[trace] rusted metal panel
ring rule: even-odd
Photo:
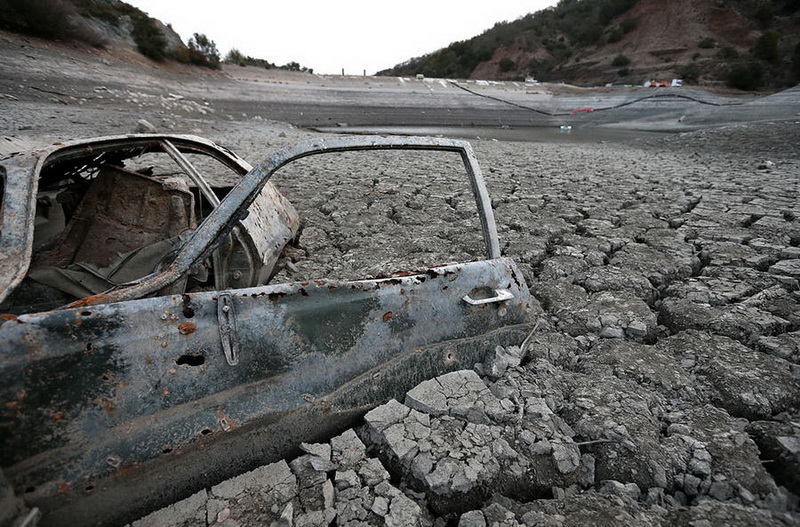
[[[47,512],[42,525],[73,527],[83,525],[123,525],[191,494],[195,491],[285,457],[302,454],[297,448],[300,441],[323,442],[357,424],[362,416],[376,405],[358,405],[368,398],[383,401],[401,397],[411,387],[445,372],[467,369],[484,358],[486,351],[497,345],[506,346],[518,345],[533,328],[532,324],[510,325],[472,337],[431,344],[407,351],[339,388],[328,396],[308,400],[304,405],[269,419],[262,419],[232,429],[225,433],[210,433],[199,439],[192,449],[176,450],[135,467],[119,470],[113,477],[100,480],[91,491],[81,488],[69,489],[48,498],[37,499],[35,504]]]
[[[476,337],[505,326],[530,322],[530,298],[521,276],[511,260],[499,259],[430,269],[423,274],[357,282],[316,281],[237,290],[155,298],[23,316],[0,326],[0,352],[5,358],[0,369],[0,397],[4,402],[0,440],[4,446],[2,464],[7,475],[32,503],[67,490],[99,489],[110,476],[132,470],[149,459],[160,458],[165,463],[181,463],[181,459],[166,454],[210,445],[212,439],[243,426],[276,417],[326,397],[370,371],[377,371],[398,357],[438,343]],[[511,297],[500,303],[473,306],[462,298],[486,287],[506,290]],[[361,409],[380,402],[369,389],[353,397],[349,404]],[[238,362],[224,344],[233,330],[238,348]],[[402,379],[391,380],[399,387],[411,387]]]
[[[4,194],[2,208],[2,230],[0,230],[0,302],[23,280],[27,272],[32,252],[34,228],[34,218],[37,195],[37,179],[31,175],[37,159],[23,158],[15,156],[7,160],[0,168],[0,174],[4,179]]]
[[[293,210],[291,204],[271,185],[265,185],[257,197],[248,207],[248,215],[239,221],[239,226],[232,234],[243,251],[247,252],[246,258],[242,258],[234,251],[224,263],[225,273],[224,287],[240,287],[268,283],[274,272],[276,264],[281,255],[283,249],[295,235],[299,228],[300,222],[298,216],[285,212]]]

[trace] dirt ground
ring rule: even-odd
[[[797,525],[800,521],[800,204],[800,92],[795,90],[763,98],[688,91],[716,107],[684,99],[640,103],[631,108],[575,117],[574,126],[624,125],[685,131],[621,142],[532,142],[472,140],[492,197],[503,253],[518,262],[543,313],[524,360],[509,360],[506,349],[488,359],[507,363],[501,376],[458,371],[413,389],[404,401],[387,403],[367,415],[364,426],[319,445],[306,445],[307,456],[276,463],[208,488],[133,525],[625,525]],[[252,162],[318,133],[298,125],[331,124],[560,124],[560,120],[496,101],[500,98],[556,112],[592,101],[593,107],[611,106],[642,94],[630,88],[586,94],[510,85],[475,87],[495,99],[475,96],[446,83],[364,78],[338,79],[235,69],[201,79],[34,41],[19,41],[0,34],[0,136],[6,150],[68,138],[134,132],[141,118],[165,132],[196,133],[229,147]],[[468,188],[451,186],[442,176],[454,171],[455,161],[441,156],[410,162],[398,154],[359,155],[276,175],[275,182],[303,217],[302,251],[277,280],[329,277],[354,278],[406,267],[480,258],[480,231]],[[464,414],[431,406],[441,399],[497,411]]]

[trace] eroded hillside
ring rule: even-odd
[[[380,73],[390,75],[410,75],[421,73],[427,76],[517,80],[529,78],[546,81],[564,81],[575,84],[640,83],[646,79],[683,78],[692,84],[732,86],[743,90],[794,85],[800,78],[800,2],[793,0],[610,0],[601,1],[563,0],[555,7],[531,14],[512,22],[496,24],[492,29],[470,40],[454,43],[439,51],[409,61]]]

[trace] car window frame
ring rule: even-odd
[[[46,164],[86,154],[87,149],[95,153],[150,143],[157,144],[166,142],[181,150],[193,150],[208,154],[235,170],[245,173],[213,211],[207,215],[176,253],[172,262],[160,270],[106,292],[80,299],[66,306],[67,308],[97,305],[136,299],[150,295],[178,281],[198,262],[209,256],[219,243],[248,212],[248,208],[275,172],[287,164],[306,157],[330,153],[360,151],[391,150],[446,151],[460,154],[476,201],[488,260],[500,257],[499,240],[489,195],[477,159],[469,142],[457,139],[407,136],[355,136],[311,139],[271,155],[254,167],[232,152],[202,138],[176,135],[142,135],[138,134],[75,142],[43,153],[36,160],[25,217],[29,219],[24,234],[16,245],[24,248],[24,256],[18,251],[12,255],[24,261],[11,281],[4,276],[0,285],[9,284],[3,293],[3,298],[24,278],[30,264],[33,230],[32,214],[35,210],[38,176]],[[5,250],[7,233],[3,233],[0,242]],[[166,154],[168,147],[160,146]]]
[[[199,261],[208,256],[217,244],[247,212],[248,207],[277,170],[294,161],[310,156],[339,152],[381,150],[451,151],[460,154],[475,197],[488,259],[500,258],[499,240],[489,195],[482,174],[472,147],[467,141],[445,138],[421,137],[350,136],[351,137],[321,138],[303,142],[268,157],[244,176],[231,190],[212,213],[208,215],[179,250],[172,263],[162,270],[123,287],[76,301],[67,307],[78,307],[130,300],[146,296],[168,286],[178,280]]]

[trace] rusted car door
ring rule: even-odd
[[[365,410],[412,387],[417,382],[454,369],[469,368],[496,346],[521,343],[532,317],[532,303],[525,282],[512,260],[501,257],[488,195],[469,143],[454,140],[368,137],[311,142],[271,157],[244,177],[183,246],[170,266],[131,285],[83,300],[68,308],[13,318],[0,325],[0,396],[3,402],[0,432],[3,471],[21,497],[43,509],[50,524],[122,523],[221,480],[291,453],[299,441],[315,441],[353,423]],[[366,280],[347,281],[319,280],[237,289],[148,297],[178,279],[211,252],[232,223],[241,217],[276,169],[298,158],[329,152],[382,149],[443,150],[460,153],[476,198],[486,247],[486,259]]]

